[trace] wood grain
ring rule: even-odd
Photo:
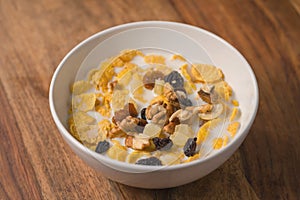
[[[0,0],[0,134],[1,138],[0,151],[0,199],[209,199],[300,199],[300,179],[299,175],[300,163],[300,103],[300,25],[299,0],[271,0],[267,1],[255,0],[240,1],[204,0],[151,0],[137,1],[99,0],[74,1],[62,0],[42,0],[14,1]],[[129,187],[108,180],[90,168],[75,155],[61,138],[51,117],[48,102],[48,90],[52,74],[60,61],[68,51],[85,38],[108,27],[124,23],[142,20],[169,20],[191,24],[211,31],[222,37],[238,49],[246,58],[252,66],[257,77],[260,91],[260,102],[258,114],[253,126],[243,145],[228,161],[215,171],[202,179],[184,186],[162,190],[146,190]]]

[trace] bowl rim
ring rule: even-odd
[[[169,171],[179,169],[186,168],[197,165],[202,164],[219,156],[223,153],[230,150],[230,148],[240,141],[237,139],[243,137],[245,138],[247,134],[253,123],[257,113],[259,101],[259,94],[257,81],[254,73],[251,67],[244,57],[239,51],[226,41],[222,38],[213,33],[199,27],[187,24],[177,22],[165,21],[138,21],[136,22],[127,23],[111,27],[96,33],[85,39],[74,47],[68,52],[59,64],[55,71],[51,80],[49,91],[49,100],[50,110],[55,123],[58,128],[65,139],[72,143],[77,149],[91,155],[92,158],[105,165],[109,164],[109,167],[116,166],[123,169],[128,169],[131,171],[135,170],[140,171],[146,170],[146,172],[159,170],[160,171]],[[239,57],[246,67],[251,78],[254,86],[254,109],[250,115],[249,123],[240,130],[238,135],[229,143],[217,152],[202,159],[191,162],[168,166],[157,166],[137,165],[116,160],[106,157],[91,150],[86,147],[74,138],[68,130],[64,126],[57,115],[56,110],[54,105],[54,101],[53,92],[55,83],[59,73],[70,56],[85,44],[103,35],[108,34],[112,32],[126,28],[130,28],[138,26],[146,25],[150,25],[157,26],[158,24],[161,25],[179,26],[187,28],[196,30],[202,32],[207,35],[214,38],[228,47]]]

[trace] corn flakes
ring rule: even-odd
[[[146,55],[148,56],[144,56],[144,60],[146,63],[153,64],[153,63],[158,64],[163,64],[164,66],[165,62],[165,58],[163,56],[157,55]]]
[[[171,60],[177,60],[184,61],[185,63],[186,60],[182,55],[178,54],[174,54],[171,58]]]
[[[94,93],[86,93],[82,94],[74,96],[72,104],[73,104],[73,108],[77,110],[86,112],[94,109],[95,108],[96,96]]]
[[[214,66],[205,64],[194,64],[192,67],[192,72],[193,79],[195,82],[199,82],[214,83],[223,80],[224,75],[223,75],[222,71]]]
[[[78,81],[74,83],[71,89],[71,90],[74,95],[78,95],[83,93],[91,89],[92,87],[92,86],[89,82],[85,81],[81,80],[83,81]]]
[[[227,130],[231,135],[233,137],[234,137],[238,130],[240,126],[240,123],[238,122],[232,122],[232,123],[228,125]]]

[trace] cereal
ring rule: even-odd
[[[234,136],[240,127],[239,118],[241,114],[238,101],[231,99],[233,95],[233,90],[225,80],[222,71],[215,66],[203,64],[191,64],[181,55],[177,54],[166,58],[162,55],[150,54],[144,54],[141,50],[123,50],[119,55],[107,59],[100,64],[98,68],[90,71],[86,80],[78,80],[71,86],[72,96],[72,106],[70,110],[69,126],[72,136],[88,148],[112,159],[133,164],[158,166],[165,165],[172,165],[189,162],[206,157],[209,153],[207,148],[217,151],[229,143],[229,135]],[[223,130],[223,126],[227,127],[227,132]]]
[[[126,161],[129,163],[134,163],[132,164],[136,163],[136,161],[142,157],[149,157],[151,154],[148,152],[142,151],[138,151],[136,150],[134,151],[127,156]]]
[[[76,95],[73,99],[73,103],[72,101],[73,107],[73,109],[86,112],[94,109],[95,108],[96,96],[94,93],[83,93],[85,94]]]
[[[194,64],[192,67],[194,68],[193,72],[197,74],[194,78],[197,77],[199,78],[199,74],[201,78],[202,79],[195,79],[200,82],[213,83],[218,82],[222,80],[223,80],[224,76],[221,70],[215,67],[215,66],[204,64]]]
[[[224,140],[223,138],[215,138],[213,141],[213,148],[215,149],[219,149],[223,146]]]
[[[176,54],[172,56],[171,59],[171,60],[175,60],[186,61],[186,60],[183,56],[179,54]]]
[[[145,62],[150,64],[154,63],[159,64],[165,64],[165,58],[163,56],[157,55],[146,55],[148,56],[144,56],[144,60]]]
[[[180,162],[184,155],[182,153],[178,153],[170,152],[172,153],[163,154],[159,157],[163,165],[171,165],[180,164]]]
[[[238,107],[239,106],[239,102],[237,100],[233,100],[231,101],[234,106]]]
[[[189,159],[185,160],[185,164],[186,163],[196,160],[200,158],[200,154],[198,153],[197,153],[192,156],[187,158]]]
[[[233,137],[234,137],[238,130],[240,126],[240,123],[238,122],[232,122],[232,123],[228,125],[227,130],[231,135]]]
[[[89,82],[85,81],[81,80],[83,81],[78,81],[74,83],[71,89],[71,90],[74,95],[78,95],[83,93],[91,89],[92,87],[92,86]]]
[[[234,107],[232,111],[231,115],[229,119],[230,122],[238,118],[239,114],[239,109],[236,107]]]

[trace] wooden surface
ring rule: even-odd
[[[0,0],[0,145],[0,199],[151,199],[300,199],[300,80],[300,0],[219,0],[185,0],[153,0],[133,1],[109,0],[105,1],[87,0],[83,1],[53,0]],[[168,20],[191,24],[211,31],[222,37],[238,49],[246,58],[252,66],[257,77],[260,91],[260,102],[257,117],[249,134],[240,148],[228,161],[215,171],[202,179],[187,185],[171,189],[157,190],[146,190],[129,187],[108,180],[90,168],[77,157],[66,144],[58,132],[51,117],[48,102],[48,89],[52,75],[60,61],[71,48],[89,36],[106,28],[128,22],[141,20]]]

